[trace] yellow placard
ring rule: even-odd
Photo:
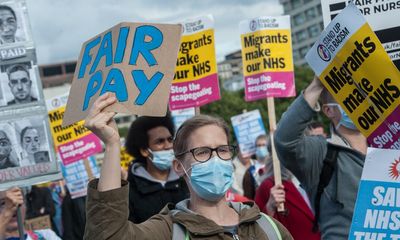
[[[190,35],[182,36],[181,41],[177,62],[175,70],[175,75],[173,83],[179,83],[197,80],[205,76],[217,73],[217,67],[215,54],[214,33],[214,29],[209,29]]]
[[[270,72],[293,71],[293,67],[291,43],[291,34],[289,29],[270,29],[266,30],[263,30],[241,35],[243,67],[243,74],[246,76],[262,73],[267,71]]]
[[[364,135],[368,136],[377,129],[396,108],[400,103],[400,80],[398,71],[391,62],[380,42],[368,24],[365,24],[355,32],[337,54],[335,58],[321,74],[320,78],[329,91],[343,107],[353,121]],[[381,61],[387,57],[388,61]],[[356,84],[352,83],[356,80]]]
[[[62,125],[63,117],[65,109],[65,105],[49,112],[50,127],[54,142],[56,147],[62,145],[71,141],[73,141],[92,133],[88,129],[84,127],[84,120],[64,127]]]

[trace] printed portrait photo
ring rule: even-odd
[[[11,64],[1,66],[0,79],[3,97],[6,104],[5,106],[17,106],[25,104],[34,103],[38,101],[39,95],[39,91],[38,87],[37,76],[31,62],[23,62],[19,63]]]
[[[5,47],[14,45],[23,44],[31,39],[28,27],[29,26],[28,21],[25,3],[18,1],[2,1],[0,4],[0,47],[6,46]]]
[[[19,156],[20,151],[16,133],[14,130],[14,126],[8,123],[0,123],[0,170],[6,169],[8,168],[19,167],[20,165],[20,161]]]
[[[46,127],[46,123],[44,117],[35,116],[33,117],[25,118],[14,123],[16,133],[19,137],[19,144],[21,148],[21,166],[33,165],[36,164],[51,161],[49,152],[50,148],[50,143],[48,134],[48,130]]]

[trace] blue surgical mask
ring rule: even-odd
[[[269,155],[269,154],[268,150],[266,146],[260,146],[256,148],[256,155],[257,159],[263,159]]]
[[[341,115],[340,120],[337,126],[336,125],[336,130],[338,130],[340,126],[343,126],[349,129],[353,130],[357,130],[357,128],[356,126],[347,114],[339,104],[335,103],[328,103],[327,106],[335,106],[339,109],[340,115]]]
[[[233,166],[231,161],[223,160],[218,157],[219,156],[215,156],[204,163],[197,163],[193,164],[191,168],[191,173],[190,178],[187,173],[190,169],[184,171],[189,178],[191,185],[193,189],[199,197],[205,200],[214,202],[220,200],[231,186],[233,182]]]
[[[339,104],[335,104],[338,108],[341,114],[341,118],[337,126],[336,125],[336,129],[340,129],[339,128],[341,125],[349,129],[353,130],[357,130],[357,128],[353,122],[347,114]]]
[[[152,159],[151,157],[152,162],[155,166],[157,168],[162,171],[170,169],[172,162],[174,158],[174,153],[172,149],[168,150],[156,151],[151,151],[149,148],[148,150],[152,155]]]

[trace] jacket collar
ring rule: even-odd
[[[175,210],[171,210],[171,215],[173,223],[178,223],[182,225],[190,232],[197,235],[212,235],[218,233],[224,232],[223,227],[218,225],[213,221],[203,216],[188,209],[189,199],[187,199],[182,201],[177,204]],[[228,205],[236,211],[239,215],[239,225],[244,223],[253,222],[257,220],[261,216],[258,208],[254,202],[240,203],[235,203],[227,202]]]

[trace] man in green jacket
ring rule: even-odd
[[[332,177],[328,185],[324,190],[320,202],[319,226],[323,240],[336,240],[347,239],[351,222],[360,179],[367,149],[366,138],[357,130],[352,122],[323,86],[318,78],[314,78],[314,80],[292,104],[279,122],[275,135],[275,145],[280,161],[298,178],[310,197],[313,206],[315,206],[315,198],[324,160],[327,154],[328,148],[336,147],[338,152]],[[322,108],[323,113],[331,120],[332,137],[327,140],[321,136],[305,136],[304,131],[317,111]],[[322,107],[317,103],[320,97]]]

